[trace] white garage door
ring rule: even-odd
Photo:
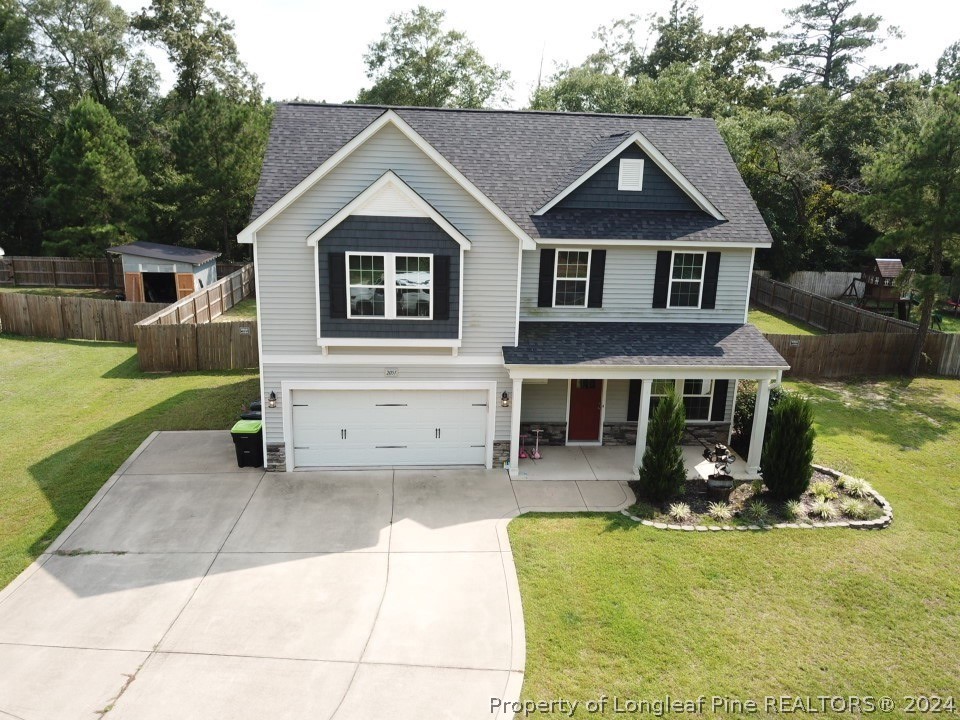
[[[292,392],[294,464],[299,467],[392,466],[415,465],[481,465],[485,463],[488,393],[481,390],[391,390],[374,391],[305,390]]]

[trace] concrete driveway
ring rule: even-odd
[[[505,524],[527,509],[612,510],[625,506],[628,495],[620,482],[511,483],[502,470],[397,470],[285,474],[236,468],[229,434],[221,432],[156,433],[141,446],[43,556],[0,594],[0,719],[45,720],[105,717],[109,719],[250,719],[491,718],[491,698],[515,699],[519,695],[525,659],[521,602]]]

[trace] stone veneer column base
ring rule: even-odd
[[[730,423],[711,423],[692,425],[688,424],[682,442],[683,445],[694,446],[698,446],[704,443],[711,445],[718,443],[727,444],[729,435]]]
[[[282,443],[267,443],[267,454],[265,471],[282,472],[286,470],[285,459],[285,445]]]
[[[493,468],[502,468],[510,461],[510,454],[511,442],[507,440],[495,440],[493,443],[493,455],[492,464]]]

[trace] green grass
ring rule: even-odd
[[[247,298],[238,303],[217,318],[214,322],[227,322],[243,320],[256,320],[257,314],[257,302],[256,298]]]
[[[793,319],[770,310],[751,307],[748,316],[748,322],[758,328],[761,332],[769,334],[816,335],[825,334],[821,330],[798,320]]]
[[[944,332],[953,333],[960,333],[960,314],[954,314],[952,310],[945,309],[941,310],[942,320],[942,325],[940,329]],[[937,329],[934,325],[934,329]]]
[[[111,300],[115,299],[120,290],[108,290],[92,288],[74,288],[54,287],[42,286],[44,287],[2,286],[0,292],[37,295],[52,296],[64,296]]]
[[[790,383],[816,400],[818,461],[865,477],[894,505],[893,527],[884,531],[800,530],[759,533],[676,533],[640,526],[616,514],[522,516],[508,526],[522,590],[527,639],[527,665],[522,697],[531,700],[559,698],[590,700],[604,694],[633,699],[684,698],[717,695],[761,701],[766,695],[888,695],[896,699],[913,694],[959,695],[960,667],[956,660],[960,634],[960,380],[922,379],[814,385]],[[851,717],[829,711],[820,717]],[[705,712],[710,717],[735,714]]]
[[[3,411],[0,433],[0,585],[5,586],[52,542],[116,469],[153,430],[167,430],[228,428],[241,409],[241,404],[259,393],[255,372],[192,373],[173,375],[147,375],[139,373],[134,346],[84,341],[55,341],[0,336],[0,407]]]

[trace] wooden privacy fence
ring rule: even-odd
[[[830,333],[915,333],[918,325],[868,311],[782,283],[754,274],[751,289],[751,302],[799,320]]]
[[[841,296],[853,280],[861,276],[860,272],[846,271],[798,271],[793,273],[786,279],[785,284],[808,292],[832,298]],[[757,274],[769,279],[769,271],[759,270]]]
[[[240,269],[206,288],[197,291],[168,306],[161,311],[141,322],[141,326],[209,323],[254,292],[254,273],[252,264],[247,264]]]
[[[225,323],[212,323],[214,319],[254,292],[253,264],[247,264],[232,274],[137,323],[135,333],[140,369],[147,372],[233,369],[251,368],[259,366],[258,329],[256,321],[241,321]]]
[[[259,367],[257,322],[251,321],[200,324],[136,326],[136,337],[140,370],[147,372],[240,369]]]
[[[73,297],[64,297],[9,293],[0,293],[0,332],[39,337],[66,339],[66,338],[125,342],[133,342],[135,335],[134,326],[138,322],[166,306],[158,303],[136,303]]]
[[[908,367],[915,336],[905,333],[872,332],[868,333],[849,333],[818,336],[769,334],[765,336],[791,367],[784,375],[812,379],[906,374]],[[960,377],[960,334],[931,334],[927,336],[921,368],[922,373],[951,377]]]
[[[119,257],[105,258],[29,257],[0,257],[0,285],[11,286],[46,286],[72,288],[90,288],[121,289],[123,278],[122,264]]]

